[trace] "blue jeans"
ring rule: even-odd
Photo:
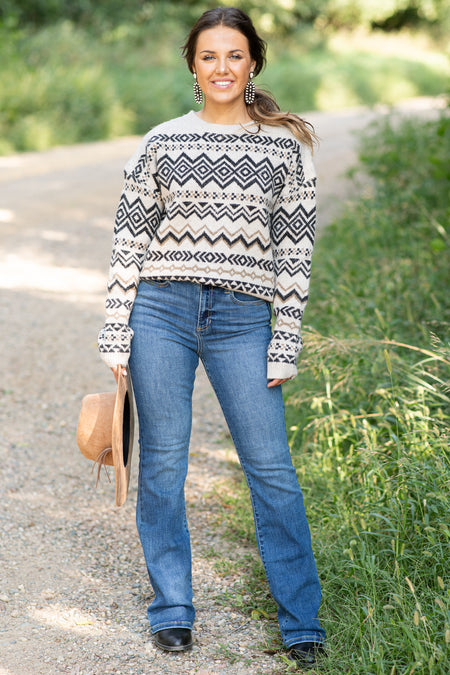
[[[189,282],[167,281],[141,281],[130,319],[130,325],[134,332],[129,363],[139,420],[140,465],[137,507],[137,525],[155,598],[147,610],[152,632],[173,627],[192,628],[195,614],[192,598],[190,541],[185,509],[184,486],[187,473],[195,371],[200,357],[220,403],[237,451],[250,491],[259,550],[272,594],[278,606],[278,618],[283,641],[287,647],[299,642],[323,642],[325,635],[317,617],[321,596],[320,587],[302,495],[291,459],[287,440],[281,386],[267,388],[266,354],[271,332],[269,303],[245,294]]]

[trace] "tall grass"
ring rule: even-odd
[[[171,5],[146,6],[133,22],[118,25],[94,24],[88,27],[65,21],[35,29],[0,26],[0,154],[26,150],[41,150],[55,145],[109,138],[127,134],[142,134],[158,123],[184,113],[193,107],[192,79],[180,55],[179,47],[183,43],[187,29],[176,14],[171,13]],[[380,50],[380,36],[368,34],[363,41],[353,41],[347,35],[340,40],[309,28],[301,28],[294,36],[270,38],[269,66],[256,83],[272,90],[283,108],[299,111],[336,108],[357,104],[392,103],[409,96],[438,94],[445,91],[449,71],[448,62],[437,46],[420,38],[404,36],[395,54]],[[384,35],[383,45],[392,44],[392,38]]]
[[[373,179],[373,194],[350,207],[345,216],[325,231],[318,244],[313,267],[312,295],[305,319],[305,348],[298,378],[285,387],[287,417],[292,455],[305,496],[324,595],[321,617],[328,633],[329,657],[319,672],[328,673],[407,675],[414,673],[441,675],[450,672],[450,465],[449,443],[450,387],[448,219],[450,119],[429,123],[407,122],[398,128],[378,126],[362,145],[362,163]],[[260,566],[252,552],[238,564],[243,576],[236,582],[244,608],[254,619],[272,617],[274,610]],[[228,535],[249,541],[250,551],[255,547],[250,506],[242,479],[237,471],[234,485],[222,499],[233,503],[234,517],[227,508]],[[269,634],[276,628],[269,620]]]

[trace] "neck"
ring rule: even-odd
[[[209,123],[225,125],[230,124],[243,124],[252,121],[247,111],[247,108],[244,102],[238,102],[231,106],[226,106],[216,105],[206,102],[203,108],[198,114],[200,118]]]

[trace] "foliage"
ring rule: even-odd
[[[0,154],[17,150],[41,150],[54,145],[114,137],[131,131],[134,113],[124,107],[119,97],[113,80],[105,65],[89,58],[92,49],[87,35],[73,29],[72,25],[68,23],[57,27],[47,27],[31,39],[26,36],[15,35],[14,39],[4,40],[0,47],[1,60],[9,66],[3,69],[0,85]]]
[[[110,0],[106,4],[89,0],[3,0],[0,11],[0,154],[26,150],[42,150],[55,145],[109,138],[125,134],[142,134],[158,123],[186,112],[192,107],[192,81],[180,56],[179,49],[192,22],[202,11],[217,4],[215,0],[175,0],[171,2],[136,0]],[[429,21],[438,18],[447,0],[429,0],[421,3],[403,0],[366,3],[355,0],[236,0],[236,4],[249,12],[262,34],[270,37],[269,68],[258,79],[258,85],[272,90],[283,109],[299,111],[347,107],[360,104],[393,103],[406,97],[440,94],[445,88],[448,76],[448,61],[435,47],[422,49],[413,39],[407,53],[380,50],[369,33],[356,45],[348,35],[339,40],[339,33],[330,33],[330,28],[358,23],[369,25],[372,20],[384,20],[395,9],[414,5]]]
[[[423,95],[434,95],[445,91],[447,74],[446,59],[437,55],[436,61],[428,62],[424,52],[415,52],[412,44],[402,52],[389,49],[394,43],[385,37],[380,41],[367,35],[362,40],[354,39],[346,33],[337,34],[325,41],[319,39],[320,34],[313,32],[295,36],[296,40],[273,41],[269,51],[270,65],[265,73],[257,79],[274,92],[281,107],[297,111],[304,111],[316,109],[336,109],[360,105],[373,105],[377,103],[393,104],[402,99]]]
[[[186,33],[177,16],[169,16],[168,8],[154,9],[153,14],[142,23],[125,23],[103,29],[99,36],[95,30],[66,21],[45,26],[36,31],[30,29],[0,30],[0,154],[26,150],[41,150],[59,144],[110,138],[123,134],[142,134],[158,123],[184,113],[193,108],[192,79],[178,51]],[[430,48],[423,49],[413,39],[405,51],[383,53],[374,37],[366,36],[363,42],[339,34],[327,39],[319,32],[310,29],[301,31],[290,38],[270,38],[269,67],[258,79],[257,84],[273,91],[282,108],[299,111],[345,107],[358,104],[393,103],[402,98],[419,95],[435,95],[444,89],[448,75],[448,64],[444,56]],[[392,41],[386,36],[383,47]]]
[[[445,117],[437,122],[376,126],[362,144],[362,161],[373,182],[373,194],[361,199],[320,238],[314,260],[312,291],[305,330],[305,348],[298,378],[285,387],[287,417],[293,458],[304,491],[324,593],[322,617],[328,633],[330,657],[320,672],[333,673],[404,675],[411,673],[442,675],[447,674],[450,655],[450,577],[448,568],[450,488],[449,424],[450,416],[450,367],[448,273],[449,174],[447,161],[450,137],[450,119]],[[226,499],[238,512],[230,521],[230,533],[255,545],[250,506],[243,481],[236,472],[236,480]],[[270,617],[273,611],[261,573],[244,563],[242,580],[234,582],[244,598],[250,583],[261,608]],[[248,602],[247,613],[255,612],[254,602]]]
[[[407,25],[416,25],[421,22],[435,23],[441,21],[448,21],[449,0],[378,0],[374,1],[360,0],[329,0],[326,5],[326,10],[322,16],[323,20],[335,25],[345,25],[353,27],[357,25],[368,25],[377,26],[386,30],[397,30]]]
[[[231,3],[208,0],[172,0],[168,3],[161,0],[110,0],[106,3],[99,3],[93,0],[11,0],[3,0],[0,10],[0,20],[14,22],[20,25],[29,24],[40,26],[63,20],[70,20],[84,25],[113,26],[126,22],[140,23],[155,15],[175,16],[187,27],[204,11],[221,4],[231,4],[247,11],[260,28],[272,33],[293,31],[301,24],[319,22],[320,26],[347,26],[353,28],[358,25],[377,25],[386,29],[397,29],[412,23],[424,22],[433,23],[448,22],[449,0],[379,0],[375,2],[363,0],[264,0],[235,0]]]

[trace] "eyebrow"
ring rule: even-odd
[[[212,53],[210,54],[217,53],[213,50],[203,50],[199,53]],[[243,50],[239,49],[233,49],[228,51],[230,52],[228,53],[241,52],[243,53]]]

